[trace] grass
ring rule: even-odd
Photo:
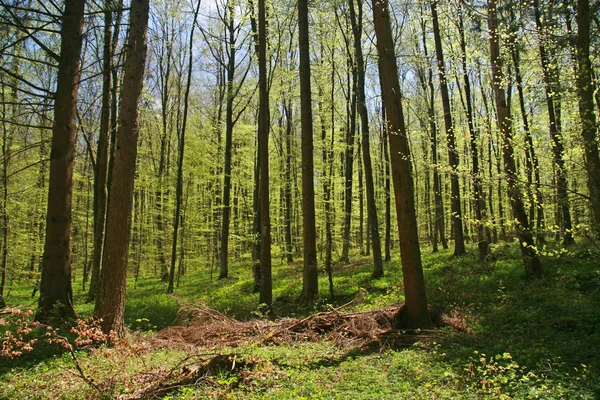
[[[600,398],[600,267],[597,256],[584,247],[576,247],[566,252],[549,250],[543,260],[546,277],[543,281],[527,281],[516,246],[500,245],[495,248],[497,259],[491,263],[481,263],[475,259],[475,248],[466,256],[454,257],[447,251],[431,254],[424,250],[423,261],[428,290],[428,299],[432,307],[466,323],[468,329],[460,332],[444,327],[434,343],[417,343],[408,349],[382,348],[340,350],[328,342],[277,345],[248,345],[243,348],[183,349],[150,347],[152,332],[176,323],[176,314],[182,302],[201,303],[238,319],[263,317],[257,310],[258,296],[252,292],[251,261],[245,258],[232,264],[230,278],[222,280],[211,279],[209,270],[192,266],[175,291],[175,297],[166,295],[166,285],[152,276],[143,276],[136,282],[130,279],[125,314],[127,326],[137,332],[128,343],[112,348],[100,347],[75,353],[85,374],[102,386],[104,395],[129,397],[143,382],[139,380],[158,371],[171,371],[189,354],[235,354],[235,359],[246,361],[233,368],[224,368],[192,385],[187,381],[180,388],[159,394],[165,398],[331,399],[416,398],[430,399],[461,398]],[[301,263],[273,264],[274,301],[273,316],[303,317],[332,305],[344,304],[362,291],[364,299],[354,310],[374,309],[402,302],[401,267],[398,259],[385,264],[386,275],[381,279],[371,280],[368,258],[355,255],[351,266],[335,266],[336,297],[331,299],[326,295],[327,281],[325,274],[320,278],[321,298],[316,304],[297,303],[301,288]],[[49,345],[38,348],[16,360],[0,359],[0,398],[93,398],[101,395],[76,373],[72,357]],[[7,300],[9,304],[35,308],[30,286],[15,284]],[[93,306],[84,303],[80,285],[76,287],[76,310],[80,316],[90,316]]]

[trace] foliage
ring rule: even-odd
[[[597,310],[600,294],[598,267],[582,247],[574,248],[565,255],[544,258],[548,278],[534,284],[526,280],[515,246],[497,246],[494,253],[497,258],[493,264],[479,262],[472,256],[453,257],[447,252],[423,255],[431,306],[453,319],[455,328],[442,328],[432,342],[418,342],[402,350],[390,345],[366,349],[342,349],[327,341],[275,345],[255,344],[232,348],[182,348],[156,340],[154,333],[132,333],[128,340],[110,347],[96,346],[75,352],[85,376],[90,377],[106,396],[132,398],[144,389],[159,390],[156,382],[162,382],[160,395],[175,399],[208,398],[381,398],[583,398],[593,399],[599,392],[600,319]],[[207,269],[189,273],[190,286],[181,284],[177,298],[165,296],[152,278],[139,279],[137,287],[131,287],[127,305],[129,326],[140,331],[155,330],[174,323],[178,302],[203,302],[226,313],[251,318],[251,304],[244,297],[251,297],[251,273],[248,263],[233,264],[231,279],[212,281]],[[10,398],[29,392],[34,382],[36,397],[46,397],[50,393],[60,393],[63,398],[95,398],[99,392],[74,373],[73,358],[67,354],[51,356],[56,351],[35,347],[28,362],[13,361],[4,365],[0,379],[0,393]],[[356,310],[375,309],[398,302],[400,271],[397,260],[386,265],[386,275],[380,280],[369,280],[370,266],[367,262],[335,267],[336,300],[324,299],[315,309],[329,310],[327,304],[340,304],[359,295],[363,301],[351,305]],[[314,306],[295,304],[299,288],[292,284],[300,279],[301,269],[281,265],[274,268],[280,289],[272,312],[279,316],[308,315],[315,311]],[[218,370],[199,380],[191,373],[224,354],[236,358],[236,366]],[[161,312],[173,312],[172,320],[160,316]]]

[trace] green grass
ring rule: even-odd
[[[433,343],[419,343],[407,349],[381,348],[340,350],[327,341],[289,345],[255,345],[237,348],[183,350],[150,348],[142,343],[152,334],[138,334],[129,346],[77,352],[83,370],[111,395],[127,394],[140,385],[139,379],[151,373],[172,368],[187,355],[194,353],[235,353],[238,358],[253,361],[232,370],[223,370],[191,387],[183,387],[160,395],[166,398],[332,399],[415,398],[431,399],[478,398],[577,398],[592,399],[600,397],[600,266],[597,255],[580,246],[561,253],[550,250],[543,260],[546,278],[540,282],[526,279],[517,247],[500,245],[495,248],[496,262],[482,264],[475,257],[475,248],[466,256],[453,257],[448,250],[432,255],[424,248],[423,259],[430,305],[450,316],[466,321],[468,329],[460,332],[445,327]],[[201,303],[239,319],[257,318],[258,295],[252,292],[251,260],[243,259],[232,263],[230,279],[212,280],[208,268],[191,263],[189,271],[175,291],[175,297],[166,295],[166,285],[152,276],[143,276],[136,282],[129,280],[125,316],[127,325],[135,331],[154,331],[174,324],[180,302]],[[402,302],[401,267],[398,259],[385,264],[386,275],[381,279],[371,280],[368,258],[354,255],[352,265],[335,267],[335,299],[329,299],[325,273],[320,278],[321,299],[314,304],[299,303],[302,263],[287,265],[275,260],[273,268],[274,304],[272,317],[293,316],[300,317],[348,302],[361,290],[365,298],[354,310],[374,309]],[[0,360],[0,398],[99,398],[98,393],[75,373],[72,357],[46,345],[15,361]],[[31,297],[31,286],[15,283],[7,300],[10,305],[33,308],[36,302]],[[80,316],[90,315],[94,306],[83,302],[85,297],[77,283],[75,291],[76,309]]]

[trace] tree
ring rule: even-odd
[[[111,87],[113,47],[112,27],[113,21],[113,12],[110,8],[110,2],[105,0],[104,21],[103,63],[102,74],[103,81],[101,103],[100,128],[96,153],[94,177],[94,242],[92,268],[92,277],[89,294],[91,300],[95,299],[102,259],[105,237],[107,198],[108,171],[109,161],[111,118]]]
[[[435,94],[433,82],[433,70],[428,58],[429,57],[427,44],[425,20],[422,14],[421,19],[421,34],[423,46],[423,52],[427,65],[427,80],[425,80],[425,73],[418,74],[420,78],[423,91],[427,97],[427,114],[430,137],[429,137],[433,170],[434,220],[433,224],[432,251],[437,253],[438,249],[438,238],[444,249],[448,248],[445,231],[444,208],[442,192],[442,175],[439,170],[438,151],[437,127],[435,111]]]
[[[349,0],[350,19],[354,38],[354,49],[356,61],[357,79],[357,92],[358,108],[361,121],[362,140],[361,140],[367,198],[367,208],[370,233],[373,249],[373,260],[374,266],[372,274],[373,279],[383,276],[383,264],[380,240],[373,176],[373,172],[370,153],[370,141],[369,120],[365,92],[365,66],[362,48],[362,4],[361,0],[358,1],[358,13],[356,13],[354,6],[354,0]]]
[[[462,2],[459,6],[459,37],[461,52],[462,74],[463,75],[467,120],[470,136],[470,147],[472,159],[473,190],[475,198],[473,202],[477,227],[477,238],[479,254],[479,259],[484,260],[490,251],[488,241],[484,234],[484,221],[483,214],[485,207],[485,202],[482,187],[479,163],[478,138],[478,133],[475,126],[473,111],[471,85],[467,67],[467,55],[466,44],[462,11]]]
[[[118,144],[114,158],[114,169],[109,196],[106,232],[105,254],[101,274],[99,295],[96,302],[95,315],[103,320],[101,324],[102,330],[106,333],[113,331],[120,335],[123,333],[124,325],[123,315],[125,302],[128,254],[132,217],[133,192],[137,154],[137,142],[139,134],[139,108],[143,82],[146,53],[149,9],[149,0],[133,0],[130,8],[129,33],[120,105],[119,124],[117,136]]]
[[[379,58],[379,72],[381,76],[383,101],[386,108],[389,126],[389,140],[390,156],[395,198],[404,284],[407,325],[412,328],[423,328],[431,325],[427,304],[426,292],[420,252],[414,197],[414,187],[411,171],[411,158],[404,118],[395,52],[390,20],[390,12],[387,0],[382,0],[373,4],[373,15]]]
[[[308,0],[298,0],[299,51],[300,62],[299,67],[301,114],[301,123],[302,173],[302,197],[304,261],[302,298],[309,300],[315,299],[318,295],[318,280],[315,213],[314,188],[313,143],[313,132],[311,87],[308,5]]]
[[[589,0],[578,0],[576,19],[578,27],[577,38],[577,47],[578,74],[576,83],[579,95],[579,112],[582,124],[582,135],[585,153],[585,168],[587,172],[591,206],[593,218],[592,230],[596,236],[600,235],[600,158],[598,150],[596,115],[594,108],[594,87],[592,81],[592,65],[590,59],[590,9]]]
[[[563,238],[563,244],[566,246],[574,243],[572,232],[572,225],[567,188],[568,184],[565,166],[565,162],[563,157],[564,149],[560,123],[557,117],[557,111],[554,99],[558,92],[556,83],[553,79],[550,65],[551,61],[545,43],[547,34],[544,28],[539,4],[539,0],[533,0],[535,20],[539,38],[539,50],[541,62],[549,121],[549,129],[552,142],[553,158],[553,162],[555,169],[558,205],[562,215],[561,222],[562,222],[561,231]]]
[[[198,0],[192,22],[192,27],[190,32],[188,52],[189,57],[188,62],[187,78],[183,102],[183,118],[179,140],[176,191],[176,205],[174,217],[171,261],[167,293],[173,293],[174,289],[175,268],[177,257],[177,249],[179,229],[181,218],[181,213],[183,198],[183,167],[185,148],[185,142],[189,104],[189,97],[192,77],[193,55],[193,45],[194,33],[201,2],[201,0]]]
[[[57,88],[54,101],[54,123],[52,133],[49,185],[47,209],[45,239],[39,302],[36,319],[43,322],[58,317],[62,320],[75,317],[71,279],[71,248],[73,173],[75,152],[75,142],[78,86],[79,86],[83,23],[85,0],[73,0],[66,3],[62,17],[61,38],[61,50],[57,78]]]
[[[496,12],[496,0],[488,0],[488,26],[490,34],[490,53],[493,83],[496,105],[498,129],[502,140],[502,154],[508,189],[508,194],[513,214],[516,220],[516,228],[525,269],[527,276],[533,278],[543,278],[543,269],[539,258],[533,246],[533,239],[529,227],[528,220],[519,186],[514,155],[510,110],[507,104],[503,83],[502,60],[500,56],[500,39],[498,31],[498,20]]]
[[[462,218],[460,186],[458,172],[459,161],[458,150],[456,149],[454,129],[447,81],[447,76],[441,39],[437,10],[437,0],[432,0],[431,7],[434,36],[441,93],[445,126],[448,145],[448,154],[451,170],[451,210],[453,225],[455,244],[454,255],[460,255],[466,252],[465,248]]]
[[[260,251],[261,269],[260,304],[266,304],[269,308],[272,304],[271,259],[271,228],[269,202],[269,151],[268,151],[270,123],[269,110],[269,98],[267,68],[266,55],[267,57],[267,24],[265,0],[258,0],[258,36],[259,40],[258,44],[259,48],[258,60],[259,72],[259,135],[258,135],[260,150],[259,165],[260,163],[260,201],[261,229],[260,238],[261,242]]]

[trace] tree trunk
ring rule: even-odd
[[[488,26],[490,33],[490,49],[493,83],[498,121],[498,127],[502,141],[502,152],[505,172],[507,181],[509,198],[513,214],[517,224],[516,228],[526,273],[531,278],[543,278],[543,271],[541,263],[533,246],[533,241],[528,222],[527,214],[522,199],[522,195],[519,187],[515,161],[509,108],[508,108],[504,89],[501,83],[503,82],[502,63],[500,56],[500,44],[498,30],[498,20],[496,14],[496,0],[488,0]]]
[[[220,253],[220,268],[219,279],[228,278],[229,240],[229,232],[231,209],[231,169],[232,147],[232,138],[234,122],[233,118],[234,82],[236,64],[236,60],[234,15],[235,11],[233,2],[228,1],[227,7],[230,18],[226,21],[229,40],[229,56],[227,68],[226,122],[225,141],[225,149],[223,177],[223,197],[221,238]]]
[[[89,292],[89,300],[94,301],[96,297],[104,247],[107,200],[107,186],[110,138],[111,84],[113,47],[112,34],[113,12],[110,8],[110,2],[106,1],[104,15],[105,22],[103,52],[103,66],[102,73],[103,81],[101,102],[100,128],[96,156],[96,162],[94,186],[94,247],[93,252],[92,275]]]
[[[349,0],[350,17],[354,38],[354,47],[358,74],[357,91],[358,109],[361,120],[362,140],[363,159],[367,199],[368,227],[370,230],[370,239],[372,240],[374,268],[371,277],[378,278],[383,276],[383,264],[379,231],[372,166],[370,151],[370,137],[368,111],[367,109],[365,91],[365,68],[362,50],[362,1],[358,0],[358,15],[355,11],[354,4],[354,0]]]
[[[181,212],[183,197],[183,167],[185,147],[185,139],[187,123],[189,100],[189,95],[191,84],[193,60],[193,42],[196,23],[201,1],[199,0],[194,13],[193,22],[189,38],[187,79],[184,96],[183,111],[183,117],[179,141],[176,192],[176,203],[173,228],[173,235],[169,281],[167,291],[168,294],[172,294],[174,290],[175,271],[175,267],[177,259],[177,251],[179,228],[181,217]]]
[[[578,73],[577,86],[579,94],[579,110],[582,123],[582,134],[585,152],[585,165],[588,176],[588,187],[590,194],[591,206],[593,218],[592,229],[596,236],[600,236],[600,158],[598,150],[596,117],[594,107],[594,87],[592,81],[592,67],[590,59],[590,13],[589,0],[578,0],[576,20],[578,25],[577,44]]]
[[[490,251],[489,244],[484,234],[485,212],[485,202],[482,187],[479,163],[478,140],[478,133],[474,124],[471,87],[467,66],[467,53],[462,14],[462,3],[459,7],[459,32],[461,52],[461,58],[465,96],[467,121],[470,134],[470,147],[472,160],[473,192],[475,198],[473,202],[475,214],[475,218],[479,256],[479,260],[484,260]]]
[[[458,174],[459,158],[455,143],[454,128],[452,118],[446,72],[437,11],[437,0],[432,0],[431,5],[434,38],[435,43],[439,77],[445,125],[448,147],[448,153],[451,170],[451,212],[452,216],[455,245],[454,255],[460,255],[465,253],[465,248],[462,218],[460,187]]]
[[[391,193],[390,168],[389,149],[388,142],[389,138],[387,117],[385,111],[385,104],[382,104],[382,114],[383,152],[385,167],[384,169],[385,179],[384,187],[385,185],[385,261],[391,261]]]
[[[313,135],[312,112],[309,34],[308,5],[308,0],[298,0],[299,46],[300,60],[299,69],[301,110],[302,183],[303,234],[304,244],[304,264],[302,298],[308,300],[315,299],[318,295],[318,277],[315,218],[314,184],[313,147]]]
[[[414,187],[411,173],[412,165],[405,125],[400,93],[400,88],[390,20],[390,14],[387,0],[382,0],[373,5],[373,15],[379,58],[379,70],[383,84],[381,89],[389,123],[391,165],[395,196],[404,285],[407,325],[412,328],[423,328],[431,325],[427,304],[426,292],[418,236],[418,227],[416,218],[414,196]]]
[[[269,114],[269,98],[267,68],[266,56],[267,50],[267,38],[265,0],[258,0],[258,26],[259,48],[258,60],[259,72],[259,147],[261,148],[259,161],[260,167],[260,188],[261,232],[260,236],[261,242],[261,276],[260,297],[259,302],[270,307],[272,302],[271,259],[271,231],[269,201],[269,151],[268,153],[270,119]]]
[[[513,46],[512,53],[513,63],[515,67],[515,77],[517,84],[520,108],[525,136],[526,173],[529,185],[534,187],[528,189],[531,205],[530,210],[531,220],[535,218],[538,244],[545,242],[543,229],[544,223],[544,214],[543,199],[540,187],[540,180],[539,163],[537,158],[526,112],[522,76],[520,70],[520,58],[518,46]]]
[[[348,82],[348,104],[349,108],[347,111],[349,121],[348,121],[346,134],[344,160],[345,167],[344,168],[345,174],[344,178],[345,182],[344,189],[344,213],[343,236],[343,242],[341,262],[345,263],[349,263],[349,255],[351,232],[352,211],[353,197],[353,174],[354,152],[354,146],[356,130],[356,100],[357,70],[355,65],[349,60],[350,68],[352,71],[352,87]]]
[[[544,44],[546,35],[542,20],[539,3],[539,0],[533,0],[533,4],[536,24],[539,38],[539,50],[540,54],[549,121],[549,129],[552,142],[553,158],[553,164],[556,169],[556,185],[558,205],[561,213],[561,231],[563,239],[563,245],[567,246],[574,243],[572,232],[572,225],[567,188],[568,184],[565,167],[565,162],[563,157],[564,149],[562,138],[560,119],[556,112],[554,96],[556,96],[555,83],[552,78],[549,63],[550,62],[548,53]]]
[[[57,90],[55,94],[55,113],[52,134],[49,187],[46,226],[46,231],[39,302],[36,320],[46,322],[57,316],[61,321],[75,316],[71,279],[71,243],[73,174],[75,151],[77,100],[79,82],[85,0],[74,0],[66,3],[62,18],[61,39],[61,52],[57,80]]]
[[[292,189],[292,109],[288,99],[288,101],[284,100],[284,111],[286,116],[285,151],[285,170],[284,174],[285,178],[284,189],[284,210],[284,220],[285,242],[286,261],[289,263],[293,263],[292,236],[292,208],[293,206]]]
[[[149,8],[149,0],[133,0],[131,4],[128,41],[120,106],[119,125],[117,136],[119,144],[114,157],[114,173],[110,185],[106,232],[105,254],[101,274],[99,295],[96,302],[95,316],[102,319],[101,328],[106,333],[113,331],[119,335],[123,335],[124,325],[123,318],[126,290],[128,251],[131,230],[132,208],[137,150],[137,142],[139,134],[139,111],[145,66]]]

